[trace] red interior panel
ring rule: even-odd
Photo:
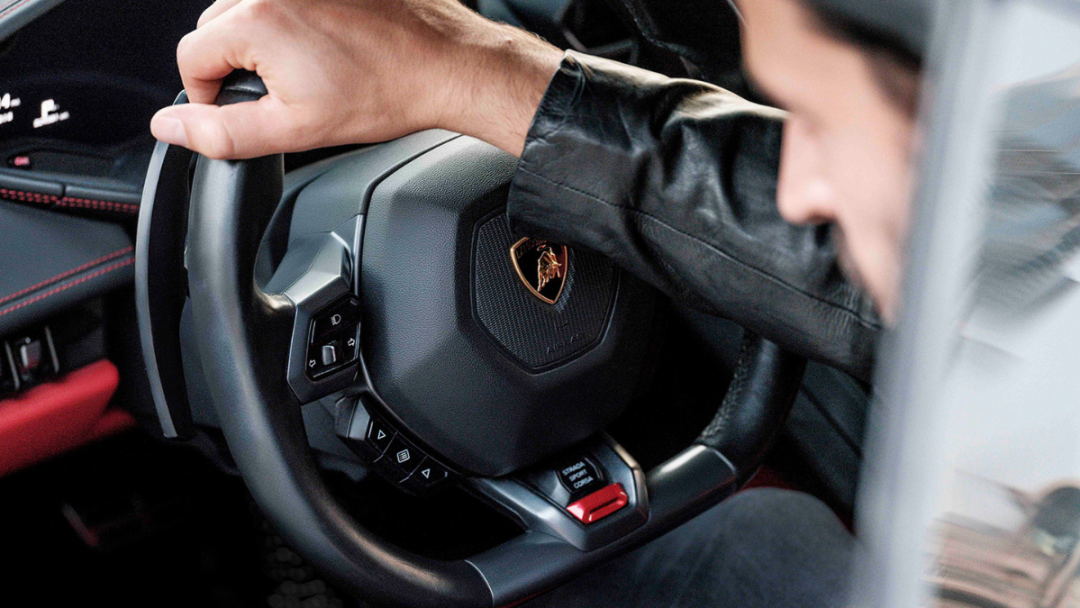
[[[133,426],[134,419],[123,410],[106,409],[118,386],[119,378],[117,368],[111,362],[103,360],[74,371],[56,381],[38,386],[15,398],[0,400],[0,476],[99,438]]]

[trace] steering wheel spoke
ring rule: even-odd
[[[592,442],[583,452],[616,472],[608,479],[633,478],[633,500],[613,514],[589,524],[580,521],[556,500],[534,486],[537,480],[549,479],[560,471],[534,470],[518,478],[469,480],[476,491],[522,522],[527,531],[523,535],[467,560],[482,573],[492,592],[497,607],[560,585],[574,575],[661,535],[692,518],[737,490],[738,478],[732,464],[713,447],[695,444],[647,473],[643,473],[630,456],[608,437]]]
[[[359,367],[361,304],[354,291],[355,247],[362,229],[362,216],[355,216],[330,233],[290,248],[266,288],[279,284],[288,284],[281,293],[293,303],[295,311],[288,358],[287,378],[290,386],[301,403],[307,403],[349,387],[356,382]]]
[[[634,459],[609,437],[603,436],[588,442],[568,454],[551,461],[550,465],[538,466],[514,475],[498,479],[473,478],[468,481],[473,490],[525,525],[530,531],[541,532],[560,539],[581,551],[591,551],[620,539],[647,522],[649,510],[649,502],[644,473]]]

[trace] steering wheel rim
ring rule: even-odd
[[[584,552],[561,533],[567,522],[551,523],[557,515],[523,485],[509,479],[467,479],[473,490],[520,521],[527,533],[480,555],[457,561],[438,561],[409,553],[372,535],[336,501],[324,483],[307,441],[299,401],[282,372],[290,365],[288,347],[296,310],[290,298],[261,290],[254,276],[260,243],[282,196],[284,172],[281,154],[244,161],[216,161],[199,158],[195,171],[188,222],[187,266],[198,353],[224,435],[238,468],[261,509],[301,554],[348,590],[380,603],[405,606],[504,606],[525,600],[608,558],[643,543],[693,517],[732,493],[753,474],[778,432],[796,394],[805,361],[749,331],[742,344],[734,379],[713,421],[691,447],[646,474],[614,443],[611,450],[631,466],[643,521],[633,531]],[[226,79],[218,104],[252,101],[266,94],[261,81],[252,73],[238,72]]]

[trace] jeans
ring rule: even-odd
[[[527,608],[823,608],[844,606],[854,539],[828,507],[809,495],[774,488],[743,491],[666,535],[555,590],[522,605]]]

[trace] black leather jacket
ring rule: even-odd
[[[534,118],[510,193],[508,211],[514,231],[601,252],[679,301],[730,319],[796,353],[827,363],[863,379],[869,379],[875,344],[881,325],[864,293],[842,277],[827,226],[794,226],[781,219],[775,201],[783,112],[752,103],[722,89],[697,81],[674,79],[607,60],[568,52],[546,93]]]

